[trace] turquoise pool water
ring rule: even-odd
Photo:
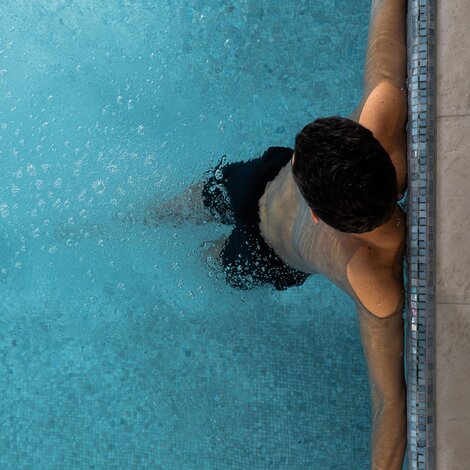
[[[0,164],[0,275],[2,307],[0,318],[0,364],[3,387],[1,399],[0,467],[28,469],[300,469],[367,469],[369,458],[370,411],[367,377],[352,300],[321,276],[311,277],[302,287],[280,292],[264,287],[241,293],[225,285],[201,259],[202,244],[231,231],[216,224],[148,227],[141,222],[146,205],[167,199],[195,181],[225,153],[229,162],[258,156],[271,145],[292,146],[296,131],[320,115],[349,114],[360,99],[370,2],[363,0],[285,1],[175,1],[4,0],[0,8]]]

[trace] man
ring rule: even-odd
[[[216,241],[206,255],[211,255],[223,264],[227,282],[235,288],[245,289],[262,284],[272,284],[277,290],[301,285],[310,274],[321,273],[350,295],[355,302],[369,375],[372,401],[371,469],[376,470],[401,470],[406,444],[406,390],[403,372],[403,325],[402,310],[404,303],[402,268],[406,234],[405,215],[396,203],[407,187],[406,136],[407,102],[405,92],[406,70],[406,47],[405,34],[406,0],[373,0],[366,63],[363,99],[348,118],[335,117],[319,119],[305,126],[295,139],[295,149],[269,148],[260,159],[224,165],[224,158],[208,179],[188,189],[182,196],[153,210],[153,218],[160,219],[170,212],[192,208],[183,218],[203,223],[201,201],[220,222],[236,225],[229,238]]]

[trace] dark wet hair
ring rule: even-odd
[[[295,139],[295,158],[292,170],[295,181],[308,205],[325,223],[342,232],[357,233],[369,232],[388,221],[394,212],[398,193],[396,172],[389,155],[369,129],[354,121],[337,116],[318,119],[304,127]]]

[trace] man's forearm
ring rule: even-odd
[[[406,75],[406,0],[373,0],[371,9],[364,81],[365,95],[382,80],[387,80],[400,87],[404,86]]]
[[[404,335],[402,314],[398,312],[388,317],[380,318],[376,317],[357,304],[357,310],[362,343],[368,371],[372,402],[371,464],[371,470],[401,470],[407,441],[406,426],[406,387],[404,375],[403,352]]]

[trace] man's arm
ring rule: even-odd
[[[399,88],[405,87],[407,61],[406,46],[406,0],[373,0],[371,10],[364,80],[364,95],[368,96],[373,89],[382,81],[387,81]]]
[[[364,90],[362,99],[350,118],[370,129],[389,154],[397,172],[398,191],[403,193],[406,188],[407,173],[406,154],[406,138],[405,125],[407,117],[407,101],[405,93],[406,69],[407,56],[406,51],[406,0],[373,0],[370,17],[369,34],[364,79]]]
[[[404,338],[403,321],[401,309],[386,317],[376,317],[357,302],[356,306],[363,349],[368,371],[372,403],[372,428],[370,444],[371,448],[371,470],[401,470],[404,458],[407,439],[406,417],[406,386],[404,376],[403,349]]]

